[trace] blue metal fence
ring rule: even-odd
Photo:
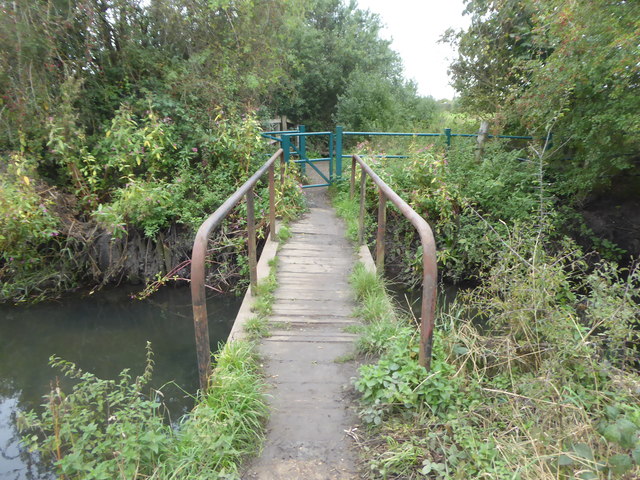
[[[344,131],[342,126],[337,126],[335,132],[328,131],[318,132],[307,132],[304,125],[300,125],[296,130],[272,131],[263,132],[262,137],[279,142],[284,152],[284,160],[287,164],[291,162],[299,165],[305,174],[307,166],[316,171],[325,182],[311,185],[304,185],[303,188],[329,186],[335,180],[342,179],[342,160],[351,156],[343,153],[343,142],[345,137],[364,136],[373,137],[377,136],[384,137],[443,137],[447,147],[451,147],[451,138],[456,137],[465,137],[469,138],[478,137],[480,133],[467,134],[461,133],[452,133],[451,128],[446,128],[443,133],[380,132],[368,132]],[[329,157],[307,158],[306,138],[312,136],[328,136]],[[523,140],[533,140],[533,136],[501,135],[486,135],[486,138],[493,138]],[[328,177],[315,165],[320,162],[329,162],[329,172]],[[381,158],[407,158],[407,155],[377,155]],[[550,136],[547,148],[551,147],[551,138]],[[293,141],[294,137],[298,139],[298,146]]]

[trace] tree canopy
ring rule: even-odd
[[[564,180],[562,184],[566,192],[584,193],[604,188],[613,177],[636,167],[640,150],[640,65],[637,60],[640,52],[640,3],[623,0],[597,0],[588,2],[552,0],[472,0],[467,2],[466,12],[473,19],[469,29],[461,32],[449,32],[445,39],[459,46],[459,56],[450,67],[455,86],[461,93],[462,104],[480,114],[493,117],[498,123],[511,126],[535,135],[544,136],[547,131],[553,131],[556,144],[564,145],[560,155],[556,155],[556,166]]]

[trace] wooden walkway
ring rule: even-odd
[[[344,237],[344,226],[329,205],[324,192],[316,191],[308,196],[311,208],[308,214],[291,226],[292,238],[280,249],[277,273],[278,285],[271,319],[271,336],[263,340],[260,348],[265,364],[265,373],[271,388],[271,413],[264,450],[245,472],[244,479],[276,480],[321,480],[358,478],[356,471],[356,456],[346,432],[355,426],[357,419],[350,403],[351,379],[356,373],[355,361],[344,361],[353,355],[355,335],[344,332],[345,327],[357,322],[351,315],[354,307],[348,277],[356,260],[353,246]]]

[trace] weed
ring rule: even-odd
[[[57,474],[66,479],[87,479],[160,480],[188,478],[193,479],[222,479],[239,478],[239,464],[244,457],[256,453],[261,443],[268,410],[262,392],[264,388],[253,344],[236,341],[225,345],[216,356],[216,367],[208,389],[200,397],[197,405],[175,431],[164,422],[160,403],[154,397],[148,398],[141,392],[151,377],[153,363],[149,346],[147,352],[147,365],[143,375],[133,380],[125,369],[116,380],[103,380],[79,369],[73,364],[57,358],[51,358],[51,364],[61,369],[65,375],[78,380],[71,393],[66,396],[57,383],[50,392],[44,414],[27,413],[20,420],[21,428],[29,433],[23,440],[29,447],[53,459]]]
[[[57,474],[68,479],[91,479],[143,478],[152,473],[155,467],[169,450],[175,439],[172,431],[163,421],[160,402],[143,397],[142,390],[150,381],[153,367],[152,352],[147,343],[147,364],[143,375],[132,380],[128,370],[123,370],[117,380],[103,380],[90,373],[81,370],[74,364],[55,357],[50,358],[51,365],[62,370],[65,376],[78,380],[71,393],[65,394],[58,383],[53,386],[45,404],[46,410],[40,415],[30,411],[21,418],[21,428],[31,433],[23,439],[28,447],[53,460]]]
[[[355,360],[355,354],[353,353],[348,353],[343,355],[339,356],[334,359],[334,363],[347,363],[352,361]]]
[[[347,228],[346,237],[356,243],[358,236],[358,231],[359,205],[357,200],[349,198],[349,193],[345,182],[340,188],[331,188],[332,203],[337,213],[346,223]]]
[[[514,231],[509,244],[479,287],[463,295],[447,310],[439,313],[432,370],[427,374],[416,362],[416,334],[409,328],[396,334],[380,333],[378,337],[388,341],[379,344],[382,353],[377,363],[361,367],[355,386],[362,395],[361,418],[374,426],[364,443],[374,478],[471,478],[522,479],[633,478],[640,470],[640,415],[637,374],[629,369],[629,345],[637,342],[633,302],[640,290],[634,269],[622,280],[611,266],[601,266],[580,283],[583,259],[570,244],[565,252],[551,256],[538,238]],[[479,314],[483,325],[476,327]]]
[[[244,326],[245,331],[247,332],[251,340],[256,340],[260,338],[268,337],[270,334],[269,326],[268,322],[266,318],[260,315],[249,318]]]
[[[235,341],[225,345],[216,357],[216,368],[209,387],[202,396],[201,400],[181,426],[173,449],[151,478],[155,480],[191,478],[196,479],[218,479],[239,478],[239,466],[242,459],[257,452],[262,442],[264,427],[268,413],[268,408],[262,393],[264,386],[253,344],[245,342]]]
[[[268,317],[271,315],[274,298],[274,293],[278,286],[276,277],[277,261],[277,256],[269,261],[270,270],[268,275],[263,281],[258,284],[256,291],[256,295],[252,309],[257,315],[249,319],[246,323],[244,328],[252,339],[255,339],[269,336],[269,328]]]
[[[278,234],[278,239],[281,244],[285,243],[290,239],[292,234],[290,229],[288,225],[283,224],[279,227]]]
[[[355,324],[353,325],[348,325],[343,328],[343,331],[346,333],[359,334],[363,332],[365,328],[363,325]]]

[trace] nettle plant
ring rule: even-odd
[[[147,343],[147,361],[144,373],[133,380],[128,369],[122,371],[116,380],[103,380],[90,373],[83,371],[74,364],[52,356],[49,364],[61,370],[66,377],[77,381],[71,393],[66,394],[58,383],[52,385],[52,391],[45,397],[44,412],[39,415],[34,412],[25,413],[20,419],[20,428],[27,434],[23,439],[29,448],[39,452],[54,463],[57,473],[67,479],[79,479],[110,480],[118,478],[146,478],[152,474],[159,459],[170,448],[173,434],[170,427],[164,422],[160,402],[143,394],[144,390],[151,378],[153,368],[152,351]]]

